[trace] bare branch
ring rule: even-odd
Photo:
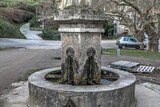
[[[126,4],[127,3],[120,2],[113,0],[110,1],[120,6],[130,6]]]
[[[137,11],[140,16],[144,15],[142,13],[142,12],[139,7],[132,3],[126,0],[121,0],[124,2],[129,5],[129,6],[133,8]]]

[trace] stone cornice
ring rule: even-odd
[[[104,33],[104,29],[102,28],[59,28],[58,30],[59,32],[63,32],[68,33],[66,32],[71,33],[77,33],[75,32],[80,33]]]

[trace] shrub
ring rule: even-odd
[[[40,21],[39,23],[36,17],[37,16],[35,16],[28,22],[30,23],[30,27],[40,27]]]
[[[114,32],[114,29],[113,20],[109,20],[111,21],[106,21],[104,24],[105,33],[104,34],[103,38],[106,39],[112,39],[114,35],[113,36]]]
[[[0,2],[0,7],[7,7],[7,4],[5,2],[1,1]]]
[[[42,38],[46,40],[60,40],[61,38],[59,32],[57,30],[53,29],[45,28],[47,29],[44,29],[42,34]]]
[[[25,3],[21,2],[19,3],[15,6],[15,7],[22,10],[28,11],[34,13],[36,12],[36,5],[29,5]]]
[[[8,8],[0,8],[0,17],[2,17],[8,20],[9,22],[18,24],[21,23],[28,22],[28,20],[32,19],[33,15],[31,12],[26,11],[14,8],[10,8],[6,7]]]

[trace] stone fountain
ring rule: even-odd
[[[101,8],[96,9],[90,8],[90,5],[81,4],[82,2],[76,2],[80,4],[67,6],[62,9],[59,14],[55,19],[60,25],[59,31],[61,34],[62,43],[61,54],[62,64],[61,62],[61,67],[47,69],[37,72],[33,74],[29,77],[29,91],[30,95],[29,102],[30,107],[135,107],[135,99],[134,95],[135,91],[135,83],[136,79],[134,75],[126,72],[106,67],[101,67],[101,43],[100,45],[101,38],[101,34],[104,34],[103,24],[106,18]]]

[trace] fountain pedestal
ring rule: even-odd
[[[96,63],[92,66],[96,66],[94,68],[92,67],[96,72],[97,73],[96,81],[99,82],[100,80],[101,74],[100,76],[101,68],[101,34],[104,33],[103,25],[105,21],[105,18],[103,14],[102,15],[100,10],[98,13],[98,11],[87,9],[83,8],[85,9],[73,8],[75,9],[64,9],[64,10],[60,12],[59,16],[55,18],[55,21],[61,24],[60,25],[59,31],[61,34],[62,46],[61,51],[62,61],[62,65],[65,65],[66,61],[67,57],[68,57],[67,50],[72,50],[74,53],[74,55],[72,55],[73,59],[77,64],[78,68],[77,73],[77,78],[83,80],[82,75],[84,76],[87,68],[84,67],[88,66],[87,64],[87,59],[89,63],[89,56],[91,56],[91,54],[94,54],[93,57],[94,62],[92,63]]]

